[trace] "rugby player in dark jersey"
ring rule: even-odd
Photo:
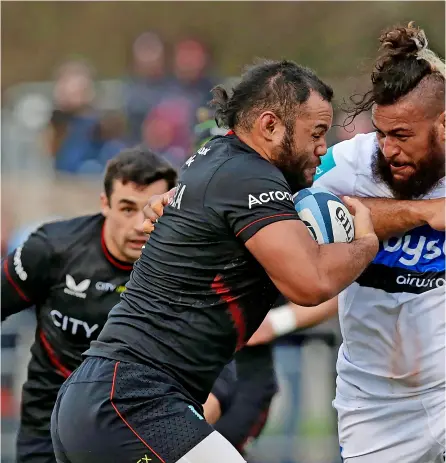
[[[50,425],[51,413],[60,387],[64,381],[81,362],[81,355],[101,331],[111,307],[117,302],[129,278],[133,263],[140,255],[141,249],[147,238],[142,229],[143,215],[142,210],[146,203],[148,195],[165,192],[176,183],[176,173],[170,165],[161,158],[144,149],[136,148],[122,152],[109,162],[105,173],[104,190],[101,196],[102,213],[49,223],[42,226],[19,247],[2,261],[1,284],[1,320],[30,306],[35,306],[37,325],[35,340],[32,347],[27,379],[23,387],[20,426],[17,444],[17,462],[49,463],[56,462],[51,442]]]
[[[271,344],[259,342],[259,337],[256,333],[246,346],[235,354],[235,360],[226,366],[214,384],[206,402],[203,406],[205,419],[222,435],[243,454],[247,443],[250,443],[260,435],[266,423],[271,403],[277,389],[276,378]],[[275,334],[279,336],[285,327],[289,333],[289,319],[294,329],[301,329],[317,324],[336,313],[336,308],[329,313],[318,308],[309,308],[299,307],[299,323],[295,323],[295,317],[286,314],[289,307],[298,307],[280,298],[276,303],[278,307],[269,313],[270,318],[279,320],[275,325]],[[214,119],[210,119],[210,112],[205,108],[200,108],[201,122],[195,128],[196,152],[216,134],[223,134],[227,132],[218,127]],[[163,212],[163,208],[172,194],[171,192],[150,198],[144,211],[146,219],[154,225]],[[153,227],[146,231],[151,232]],[[253,345],[261,343],[265,345]]]
[[[237,352],[233,361],[222,372],[215,382],[206,402],[203,406],[205,419],[221,434],[243,454],[247,443],[251,442],[260,435],[266,423],[271,403],[277,389],[276,378],[274,368],[272,345],[263,345],[252,347],[246,347]],[[197,115],[200,121],[194,130],[197,151],[216,134],[224,134],[228,132],[218,127],[209,110],[201,107]],[[155,221],[159,217],[152,211]]]
[[[292,203],[292,192],[311,183],[321,157],[326,151],[325,135],[332,123],[332,90],[311,71],[288,61],[260,63],[246,72],[230,98],[220,86],[214,90],[217,118],[233,131],[228,135],[215,138],[190,157],[183,167],[174,199],[166,208],[134,268],[121,300],[112,310],[98,339],[92,342],[83,363],[62,386],[52,416],[52,436],[57,459],[64,463],[128,462],[203,463],[244,462],[236,449],[203,419],[202,407],[220,371],[256,330],[280,292],[292,302],[306,306],[316,305],[335,296],[361,274],[379,249],[368,209],[356,200],[346,200],[355,213],[356,236],[354,242],[318,246],[299,219]]]

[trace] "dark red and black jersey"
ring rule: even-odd
[[[243,244],[263,227],[274,222],[284,220],[299,220],[293,204],[291,191],[282,173],[273,165],[233,135],[214,138],[188,159],[182,169],[174,198],[158,222],[140,258],[135,264],[127,289],[118,305],[112,309],[103,331],[85,354],[119,360],[143,363],[168,373],[183,385],[196,401],[204,403],[215,380],[222,368],[253,334],[277,298],[278,293],[264,270]]]
[[[30,306],[35,306],[37,325],[35,340],[30,351],[32,355],[28,368],[28,377],[23,389],[22,402],[22,427],[29,427],[35,432],[49,433],[51,413],[61,384],[82,361],[82,354],[101,331],[110,310],[118,301],[131,272],[132,266],[114,259],[106,248],[103,237],[104,217],[99,214],[45,224],[32,234],[24,243],[2,261],[1,284],[1,310],[2,320],[10,315]]]

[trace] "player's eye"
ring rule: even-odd
[[[127,214],[129,214],[133,212],[134,210],[134,209],[130,207],[126,207],[122,209],[123,212]]]
[[[319,140],[322,136],[322,134],[313,134],[312,136],[314,140]]]
[[[377,129],[375,131],[377,135],[378,138],[384,138],[385,136],[383,132]]]
[[[403,142],[407,140],[408,138],[408,136],[406,135],[395,135],[398,140]]]

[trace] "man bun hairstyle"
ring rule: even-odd
[[[374,104],[383,105],[389,105],[393,104],[416,88],[422,81],[428,86],[434,85],[436,91],[443,92],[437,96],[444,99],[445,70],[445,62],[428,48],[428,41],[424,31],[414,25],[414,22],[410,22],[407,27],[395,26],[382,33],[379,40],[380,44],[379,52],[371,75],[372,89],[358,99],[351,97],[355,107],[348,111],[351,119],[360,113],[371,109]]]

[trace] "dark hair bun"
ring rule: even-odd
[[[388,30],[382,34],[380,38],[381,50],[384,53],[392,56],[397,55],[415,55],[420,51],[428,47],[428,42],[424,31],[414,26],[414,22],[410,22],[407,27],[398,27]]]

